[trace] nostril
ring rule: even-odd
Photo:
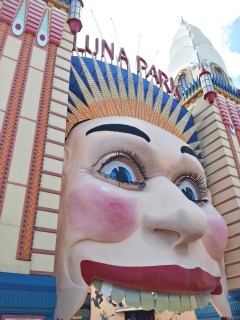
[[[181,237],[180,233],[170,230],[163,229],[159,228],[155,228],[154,230],[153,228],[153,232],[159,236],[160,238],[161,236],[161,240],[167,243],[168,246],[175,246],[179,241]]]

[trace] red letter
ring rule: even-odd
[[[89,35],[86,35],[85,44],[85,48],[86,52],[90,53],[88,54],[94,54],[92,55],[96,56],[99,50],[99,40],[97,37],[95,40],[95,52],[92,51],[89,47]]]
[[[146,75],[146,79],[151,75],[155,78],[156,84],[159,84],[160,83],[157,73],[156,68],[153,64]]]
[[[142,58],[140,56],[136,56],[137,68],[137,75],[140,71],[141,70],[146,70],[148,66],[147,62]],[[144,65],[141,66],[141,61]]]
[[[178,87],[179,85],[176,86],[174,83],[174,81],[172,77],[170,77],[169,81],[170,79],[170,84],[171,90],[173,93],[174,89],[176,89],[175,91],[175,95],[178,99],[179,102],[181,100],[181,96],[179,92]]]
[[[163,71],[159,70],[158,69],[158,73],[160,82],[160,86],[162,85],[163,79],[163,77],[165,81],[166,80],[165,82],[164,80],[164,85],[166,89],[167,93],[171,93],[171,91],[167,83],[168,81],[168,77]]]
[[[125,62],[128,67],[128,59],[124,49],[122,48],[121,47],[118,57],[118,61],[122,60],[125,61]]]
[[[104,57],[105,50],[107,51],[109,56],[112,62],[114,59],[114,45],[115,44],[111,43],[111,50],[109,47],[106,41],[107,40],[102,40],[102,53],[101,57]]]

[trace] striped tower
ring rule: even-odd
[[[228,226],[228,244],[225,253],[225,266],[228,283],[229,295],[234,318],[239,318],[240,314],[239,302],[240,298],[240,184],[240,90],[235,87],[227,72],[224,62],[209,40],[203,35],[199,29],[184,22],[180,27],[175,36],[173,42],[170,52],[169,75],[175,77],[175,84],[179,86],[181,94],[185,96],[184,106],[190,110],[194,107],[193,114],[196,122],[202,121],[197,131],[198,138],[201,142],[200,147],[202,149],[201,156],[203,160],[203,165],[208,181],[208,186],[212,194],[213,204],[218,211],[222,214],[226,221]],[[217,319],[217,315],[212,306],[201,310],[197,313],[198,318],[204,318],[209,317]]]
[[[60,194],[67,108],[70,65],[73,43],[74,32],[78,32],[81,28],[81,22],[74,17],[75,29],[70,28],[71,17],[72,13],[68,5],[60,1],[54,0],[0,0],[0,126],[1,130],[0,139],[0,269],[0,315],[9,314],[39,315],[51,319],[55,308],[56,299],[55,288],[55,279],[53,275],[55,246]]]

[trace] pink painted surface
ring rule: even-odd
[[[51,11],[50,33],[49,37],[50,43],[56,44],[54,45],[59,46],[62,38],[62,34],[64,26],[64,24],[66,20],[66,12],[64,12],[54,7]]]
[[[228,237],[228,232],[226,223],[222,216],[221,216],[215,208],[211,206],[211,207],[206,206],[207,228],[205,235],[203,237],[203,241],[207,250],[212,257],[217,260],[221,258],[226,246],[227,241]]]
[[[119,241],[127,237],[135,230],[138,220],[137,204],[135,199],[127,199],[122,198],[116,194],[110,194],[100,188],[91,185],[87,185],[80,189],[72,192],[69,196],[69,222],[74,231],[81,230],[86,230],[85,238],[89,238],[94,240],[110,242],[113,241]],[[94,201],[91,200],[94,196]]]
[[[41,0],[35,1],[37,0],[30,0],[28,11],[28,14],[26,24],[26,32],[28,32],[35,36],[38,30],[45,6],[45,2]]]
[[[3,0],[2,10],[0,16],[0,21],[3,21],[9,24],[9,25],[12,23],[13,19],[14,18],[17,11],[18,10],[19,2],[18,0]]]

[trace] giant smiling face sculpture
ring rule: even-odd
[[[85,117],[93,119],[74,126],[78,122],[84,120],[82,111],[77,115],[70,105],[75,119],[71,116],[68,122],[69,134],[66,145],[63,175],[63,181],[56,262],[56,271],[58,291],[58,303],[55,317],[61,319],[69,319],[83,305],[90,284],[95,281],[106,296],[110,296],[119,303],[125,296],[126,302],[129,306],[139,307],[142,303],[143,309],[154,309],[159,312],[166,310],[181,312],[205,306],[211,295],[211,300],[221,316],[231,317],[225,281],[223,257],[227,236],[227,228],[224,220],[211,204],[211,197],[207,188],[204,171],[195,153],[184,140],[185,136],[179,125],[178,131],[162,120],[163,126],[167,126],[168,130],[163,129],[156,125],[129,115],[92,116],[99,110],[93,108],[88,110],[71,94],[72,99],[79,110],[89,112]],[[118,98],[119,110],[124,108],[127,100]],[[92,93],[90,97],[84,96],[86,101],[94,97],[94,85],[89,81]],[[87,78],[89,75],[84,62],[80,59]],[[96,71],[101,82],[100,71],[94,60]],[[82,91],[86,90],[75,73]],[[137,107],[146,108],[140,100]],[[105,103],[105,111],[113,101]],[[172,102],[170,98],[168,105],[169,109]],[[167,119],[170,113],[165,110]]]

